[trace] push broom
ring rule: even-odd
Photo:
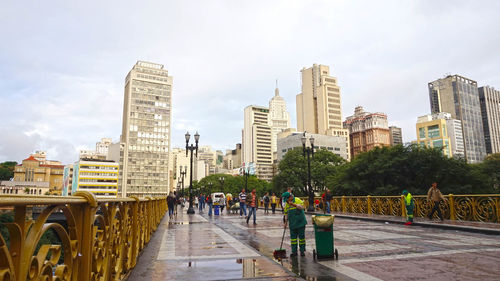
[[[286,224],[285,222],[281,244],[279,249],[275,249],[273,253],[274,258],[279,260],[284,259],[287,257],[286,252],[286,250],[282,248],[285,234],[286,228]]]

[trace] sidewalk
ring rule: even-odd
[[[426,218],[417,217],[419,218],[414,218],[413,226],[429,227],[434,228],[456,230],[468,232],[495,235],[500,235],[500,223],[492,223],[468,221],[448,220],[441,221],[438,219],[430,220]],[[376,215],[361,214],[355,213],[342,213],[332,212],[332,214],[339,218],[344,218],[356,220],[360,220],[378,222],[383,223],[387,222],[397,224],[403,224],[407,221],[405,218],[396,216]],[[306,212],[311,215],[318,214],[323,214],[323,212]]]

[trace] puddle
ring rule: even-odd
[[[246,258],[242,259],[227,259],[213,260],[191,261],[185,262],[183,269],[176,267],[177,274],[179,271],[183,271],[180,277],[186,277],[188,279],[191,274],[197,276],[196,280],[211,279],[215,276],[219,279],[231,279],[246,278],[265,277],[288,276],[285,270],[275,264],[275,263],[263,258]]]

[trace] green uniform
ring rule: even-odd
[[[307,223],[305,215],[304,210],[300,210],[293,206],[289,206],[288,201],[285,206],[285,210],[284,211],[287,216],[290,230],[291,241],[292,253],[297,253],[297,244],[300,244],[300,252],[305,252],[306,243],[305,236],[305,227]],[[304,206],[302,199],[294,197],[292,203]],[[297,236],[299,240],[297,242]]]
[[[413,199],[411,194],[409,192],[404,195],[404,200],[407,212],[407,222],[413,222],[413,220],[414,214],[413,216],[415,206],[414,199]]]

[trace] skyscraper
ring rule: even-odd
[[[451,114],[451,118],[460,120],[462,124],[463,139],[465,146],[465,157],[469,163],[477,163],[482,161],[486,155],[486,152],[481,111],[478,90],[476,81],[457,75],[449,75],[444,78],[428,83],[431,111],[432,113],[447,112]]]
[[[488,86],[478,88],[479,95],[482,118],[485,139],[486,151],[488,154],[500,152],[500,91]]]
[[[402,132],[401,128],[395,126],[391,126],[389,127],[390,139],[390,145],[392,146],[399,145],[403,144],[402,136]]]
[[[304,68],[301,70],[302,76],[302,92],[296,96],[297,126],[297,131],[306,131],[310,133],[344,137],[347,143],[347,153],[349,156],[349,131],[343,128],[341,104],[341,97],[340,88],[335,77],[330,76],[328,66],[314,64],[311,68]]]
[[[121,196],[137,195],[142,196],[150,196],[167,195],[169,191],[169,164],[171,116],[171,98],[172,78],[162,64],[138,61],[128,74],[125,80],[125,87],[123,117],[121,141],[123,145],[123,153],[120,157],[120,172],[119,183]]]
[[[256,168],[256,176],[260,179],[270,181],[273,177],[271,142],[271,128],[269,125],[269,109],[265,107],[252,105],[246,107],[244,111],[243,148],[243,161],[245,166],[249,166],[249,163],[253,163]]]
[[[275,92],[275,96],[270,100],[269,105],[269,124],[271,128],[271,147],[273,155],[277,150],[277,135],[281,132],[289,128],[290,128],[290,117],[288,112],[287,112],[285,100],[279,95],[279,90],[276,86]]]

